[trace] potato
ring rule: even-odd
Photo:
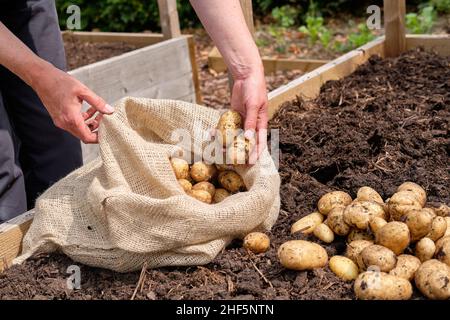
[[[443,237],[445,236],[449,236],[450,234],[450,217],[446,217],[443,219],[445,219],[447,227],[445,232],[443,236]]]
[[[211,197],[215,197],[214,196],[216,190],[215,187],[212,183],[205,181],[201,181],[203,182],[196,183],[192,188],[192,190],[203,190],[208,192],[209,194],[210,192]]]
[[[291,233],[293,234],[297,232],[301,232],[303,234],[309,234],[313,232],[317,225],[321,224],[322,223],[324,218],[323,215],[318,212],[314,212],[310,214],[309,214],[295,222],[292,226],[291,229]]]
[[[343,218],[344,207],[334,207],[328,214],[326,221],[326,223],[334,233],[340,236],[344,236],[348,235],[351,229],[351,227],[347,224],[345,222]]]
[[[370,267],[377,267],[383,272],[388,272],[393,269],[396,265],[397,259],[395,253],[389,249],[380,245],[371,245],[364,248],[360,253],[357,259],[357,264],[361,270],[366,270]]]
[[[375,243],[386,247],[393,251],[397,255],[401,254],[408,246],[410,242],[410,232],[407,225],[401,222],[394,221],[388,223],[378,230],[375,235]]]
[[[436,216],[433,220],[431,226],[431,230],[426,236],[431,239],[431,240],[436,241],[445,235],[447,228],[447,223],[445,218],[444,217]]]
[[[413,292],[411,283],[407,280],[403,278],[394,276],[383,272],[367,271],[360,274],[354,284],[354,291],[357,298],[363,300],[407,300],[411,298]]]
[[[433,209],[436,215],[444,217],[446,217],[450,216],[450,207],[446,205],[441,203],[442,204],[439,204],[434,208]]]
[[[224,171],[219,173],[219,175],[218,180],[222,187],[226,189],[228,191],[232,193],[234,193],[245,190],[245,185],[243,180],[240,175],[233,171]]]
[[[321,214],[326,215],[335,207],[340,206],[344,206],[344,207],[348,205],[352,202],[352,198],[351,197],[348,193],[341,191],[334,191],[324,195],[319,199],[318,204],[318,209]]]
[[[220,172],[223,171],[234,171],[234,166],[230,164],[218,164],[216,163],[215,165],[217,170]]]
[[[217,188],[215,192],[213,198],[213,202],[215,203],[219,203],[229,196],[230,196],[230,194],[227,190],[222,188]]]
[[[350,243],[356,240],[364,240],[373,241],[374,239],[374,235],[368,231],[367,230],[353,229],[352,229],[347,237],[347,243]]]
[[[427,214],[433,219],[435,216],[436,218],[436,214],[433,208],[426,207],[422,209],[422,213],[423,212]]]
[[[431,230],[432,223],[433,219],[428,213],[422,210],[411,210],[406,216],[405,224],[407,225],[410,231],[411,241],[416,241],[426,236]]]
[[[427,237],[420,239],[416,244],[415,249],[415,254],[418,259],[422,262],[424,262],[431,259],[434,255],[436,250],[436,246],[434,242],[434,241]]]
[[[270,241],[269,237],[265,234],[260,232],[253,232],[246,235],[243,241],[243,247],[255,253],[262,253],[267,251],[270,247]]]
[[[356,279],[359,273],[358,266],[350,259],[346,257],[337,255],[332,257],[329,261],[329,266],[330,270],[334,273],[340,278],[346,281],[350,281]]]
[[[441,238],[436,244],[436,250],[435,257],[440,261],[450,266],[450,236],[448,236]]]
[[[371,230],[374,234],[382,227],[387,224],[387,221],[380,217],[374,217],[370,219],[369,224]]]
[[[187,193],[187,194],[194,198],[198,200],[206,203],[209,204],[212,202],[212,198],[210,193],[206,191],[202,190],[192,190]]]
[[[285,268],[295,270],[309,270],[323,267],[327,264],[328,258],[326,250],[318,244],[302,240],[290,240],[281,245],[278,250],[278,255],[280,262]]]
[[[345,256],[350,259],[354,262],[357,263],[357,259],[362,250],[367,247],[374,244],[373,243],[372,241],[364,240],[357,240],[350,242],[347,246]]]
[[[344,221],[349,225],[355,228],[363,230],[367,229],[369,226],[369,222],[372,218],[376,217],[385,218],[385,213],[383,207],[378,203],[370,201],[355,201],[346,207],[343,214]]]
[[[171,158],[170,160],[172,168],[174,172],[177,179],[184,179],[189,180],[190,176],[189,175],[189,165],[187,161],[183,159],[177,158]]]
[[[417,287],[423,295],[430,299],[435,299],[444,300],[450,298],[450,268],[445,264],[435,259],[424,262],[415,273],[415,283]]]
[[[427,197],[426,195],[426,191],[419,185],[413,182],[405,182],[398,187],[397,192],[406,191],[410,191],[414,193],[415,194],[417,199],[422,207],[425,205]]]
[[[251,149],[250,142],[250,141],[242,137],[236,137],[233,142],[227,150],[228,156],[230,160],[233,165],[244,164],[248,163],[249,161],[249,157]]]
[[[383,204],[384,202],[382,198],[378,192],[372,188],[367,186],[365,186],[358,189],[357,194],[356,200],[361,201],[371,201]]]
[[[239,129],[242,129],[242,119],[241,115],[237,112],[232,110],[229,110],[222,114],[219,120],[217,127],[218,130],[221,135],[222,142],[224,147],[225,147],[232,143],[236,137],[239,133]]]
[[[401,191],[396,193],[389,199],[388,206],[389,211],[391,220],[396,221],[403,221],[406,216],[408,212],[415,209],[418,210],[422,209],[421,203],[417,200],[417,196],[411,191]]]
[[[388,273],[391,275],[406,279],[410,281],[412,281],[414,278],[415,273],[420,266],[421,265],[421,261],[416,257],[411,255],[406,254],[402,254],[397,257],[397,263],[394,269],[393,269]]]
[[[217,171],[215,166],[213,165],[207,164],[200,161],[195,163],[191,166],[190,173],[190,175],[195,182],[209,181],[210,180],[215,176]]]
[[[322,223],[321,223],[314,229],[313,233],[317,238],[326,243],[330,243],[334,241],[334,234],[332,230],[326,224]]]
[[[188,180],[184,179],[178,179],[178,182],[185,192],[188,192],[192,190],[192,185]]]

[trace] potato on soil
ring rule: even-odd
[[[352,229],[348,235],[347,238],[347,243],[350,243],[356,240],[363,240],[374,241],[374,235],[369,231],[368,230]]]
[[[217,171],[215,166],[213,165],[204,163],[199,161],[199,162],[194,163],[191,167],[190,171],[190,175],[195,182],[209,181],[210,180],[215,176]]]
[[[219,203],[225,199],[226,198],[230,196],[230,194],[227,190],[222,188],[217,188],[215,192],[213,198],[213,202],[215,203]]]
[[[449,217],[450,215],[450,207],[444,204],[441,203],[437,205],[433,209],[436,215],[444,217]]]
[[[330,270],[336,274],[340,278],[346,281],[350,281],[356,279],[359,273],[358,266],[350,259],[346,257],[337,255],[332,257],[329,261],[329,266]]]
[[[191,191],[187,193],[187,194],[196,199],[205,203],[210,204],[212,203],[212,198],[210,193],[206,191],[202,190],[191,190]]]
[[[189,180],[183,179],[178,179],[178,182],[185,192],[188,192],[192,190],[192,185]]]
[[[426,236],[431,239],[431,240],[436,241],[445,235],[445,234],[447,230],[447,222],[445,218],[440,216],[436,216],[433,220],[431,226],[431,230]]]
[[[171,158],[170,160],[172,168],[174,172],[177,179],[184,179],[189,180],[190,176],[189,175],[189,165],[187,161],[183,159],[177,158]]]
[[[409,229],[411,237],[411,241],[416,241],[426,236],[431,230],[432,223],[433,219],[428,213],[421,210],[411,210],[406,216],[405,222]]]
[[[351,229],[351,227],[347,224],[345,222],[343,218],[344,207],[335,207],[329,212],[326,220],[327,222],[326,223],[334,233],[340,236],[344,236],[348,235]]]
[[[378,217],[374,217],[369,221],[369,225],[372,232],[373,233],[375,234],[380,228],[387,224],[387,221],[382,218]]]
[[[415,254],[418,259],[422,262],[432,259],[436,251],[436,246],[434,242],[434,241],[427,237],[420,239],[416,244],[415,249]]]
[[[397,263],[394,269],[392,269],[388,274],[392,275],[406,279],[410,281],[412,281],[414,278],[415,273],[420,266],[421,265],[421,261],[416,257],[411,255],[406,254],[402,254],[397,257]]]
[[[357,298],[363,300],[407,300],[411,298],[412,294],[412,285],[408,280],[382,272],[368,271],[367,272],[361,273],[355,281],[354,286],[354,291]]]
[[[440,261],[450,266],[450,236],[448,236],[441,238],[436,244],[436,250],[435,257]]]
[[[415,283],[417,287],[423,295],[430,299],[435,299],[444,300],[450,298],[450,268],[445,264],[435,259],[424,262],[415,273]]]
[[[303,234],[309,234],[313,232],[317,225],[321,224],[324,220],[324,216],[318,212],[314,212],[310,214],[303,217],[294,223],[291,228],[291,233],[293,234],[297,232],[299,232]]]
[[[357,192],[357,195],[356,200],[361,201],[371,201],[383,204],[384,202],[382,198],[378,192],[372,188],[367,186],[362,186],[364,187],[359,188]]]
[[[334,241],[334,234],[330,227],[323,223],[321,223],[314,229],[313,233],[317,238],[326,243],[330,243]]]
[[[319,212],[325,215],[326,215],[335,207],[340,206],[344,206],[344,207],[348,205],[352,202],[352,198],[351,197],[348,193],[341,191],[334,191],[324,195],[319,199],[318,204],[318,208]]]
[[[328,256],[326,250],[318,244],[302,240],[290,240],[281,245],[278,250],[278,255],[280,262],[285,268],[295,270],[309,270],[324,267],[328,261]]]
[[[265,234],[260,232],[253,232],[246,235],[243,241],[243,247],[255,253],[262,253],[267,251],[270,247],[270,241],[269,237]]]
[[[228,191],[232,193],[234,193],[245,190],[245,185],[240,175],[233,171],[224,171],[219,173],[218,180],[222,187],[226,189]]]
[[[192,185],[192,190],[203,190],[208,192],[213,198],[216,190],[215,186],[211,183],[206,181],[201,181],[203,182],[196,183],[193,187]]]
[[[393,269],[396,265],[397,259],[395,253],[389,249],[380,245],[371,245],[364,248],[360,253],[357,259],[357,264],[361,270],[366,270],[370,267],[377,267],[383,272],[388,272]]]
[[[385,219],[385,213],[383,207],[378,203],[371,201],[355,201],[349,205],[345,208],[343,216],[345,223],[355,228],[363,230],[367,229],[369,226],[369,221],[375,217],[379,217]]]
[[[363,249],[371,245],[373,245],[373,241],[363,240],[357,240],[350,242],[347,246],[345,256],[351,260],[356,263],[359,255]]]
[[[422,206],[418,200],[416,194],[411,191],[401,191],[396,193],[389,199],[388,206],[389,211],[391,220],[396,221],[403,221],[406,216],[408,212],[415,209],[418,210],[422,209]]]
[[[397,188],[397,192],[406,191],[410,191],[414,193],[422,207],[425,205],[427,198],[426,191],[419,185],[413,182],[406,182],[402,184]]]
[[[383,246],[390,249],[397,255],[401,254],[408,246],[410,242],[410,232],[407,225],[404,223],[396,221],[388,223],[378,230],[375,235],[375,243]]]

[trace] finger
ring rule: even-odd
[[[85,88],[78,96],[89,104],[96,110],[104,114],[111,114],[114,112],[114,108],[105,102],[102,98],[98,96],[89,89]]]
[[[267,148],[268,122],[267,105],[266,107],[266,105],[260,109],[260,111],[257,124],[257,130],[258,152],[258,157],[260,156],[263,151]]]
[[[71,120],[68,125],[68,130],[82,141],[88,144],[97,142],[97,134],[91,131],[88,126],[85,122],[83,118],[80,114],[74,114],[70,116]]]
[[[89,128],[91,129],[91,131],[97,130],[103,117],[103,114],[99,113],[92,121],[92,123],[88,124]]]
[[[257,121],[258,113],[258,107],[251,106],[246,106],[246,113],[244,126],[245,132],[245,138],[250,139],[256,130]]]
[[[90,118],[95,114],[97,110],[93,107],[90,107],[87,111],[82,113],[83,119],[86,120]]]

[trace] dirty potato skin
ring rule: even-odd
[[[450,299],[450,268],[445,264],[435,259],[433,259],[425,262],[419,267],[415,274],[415,283],[417,287],[423,295],[430,299],[441,300]]]
[[[344,236],[348,235],[351,229],[351,227],[347,224],[345,222],[343,217],[344,207],[335,207],[328,213],[327,220],[327,224],[334,233],[340,236]]]
[[[254,232],[250,233],[244,238],[243,243],[244,248],[245,248],[255,253],[262,253],[267,251],[270,247],[270,241],[269,237],[265,234],[260,232]]]
[[[213,198],[213,202],[215,203],[219,203],[231,195],[227,190],[222,188],[217,188],[215,192]]]
[[[341,191],[334,191],[324,195],[319,199],[318,204],[318,209],[321,214],[326,215],[335,207],[339,206],[343,206],[344,207],[348,205],[352,202],[352,198],[351,197],[348,193]]]
[[[445,234],[447,230],[447,223],[446,218],[440,216],[436,216],[433,220],[431,226],[431,230],[428,234],[427,237],[434,241],[436,241],[445,235]]]
[[[432,259],[436,251],[436,246],[434,242],[434,241],[427,237],[420,239],[416,244],[415,249],[415,254],[418,259],[422,262]]]
[[[200,201],[205,203],[210,204],[212,203],[212,198],[210,193],[206,191],[202,190],[192,190],[187,194],[194,198]]]
[[[409,227],[411,237],[411,241],[416,241],[422,238],[428,234],[431,230],[432,223],[433,219],[428,213],[421,210],[412,210],[406,215],[405,224]]]
[[[421,265],[421,261],[416,257],[412,255],[404,254],[397,256],[397,263],[394,269],[392,269],[388,274],[392,275],[406,279],[410,281],[412,281],[414,278],[415,273],[420,266]]]
[[[373,245],[373,241],[363,240],[357,240],[350,242],[347,246],[346,253],[345,251],[345,256],[350,259],[357,264],[357,260],[359,255],[363,249],[371,245]]]
[[[354,284],[354,291],[357,298],[363,300],[407,300],[411,298],[412,294],[412,285],[408,280],[381,272],[367,271],[360,274]]]
[[[238,130],[242,128],[243,124],[241,115],[237,111],[229,110],[224,113],[221,116],[218,123],[217,128],[220,132],[224,148],[234,141],[234,139],[238,134]]]
[[[329,267],[331,271],[337,275],[337,276],[345,281],[350,281],[356,279],[359,273],[358,266],[350,259],[346,257],[337,255],[330,258],[329,263]]]
[[[410,242],[410,232],[407,225],[404,223],[396,221],[388,223],[378,230],[375,235],[375,243],[383,246],[393,251],[397,255],[401,254],[408,246]]]
[[[343,216],[345,223],[355,228],[363,230],[368,229],[370,220],[375,217],[385,218],[385,213],[383,207],[378,203],[370,201],[355,201],[349,205],[345,208]]]
[[[326,250],[318,244],[302,240],[291,240],[282,244],[279,248],[277,253],[281,264],[287,269],[298,270],[310,270],[324,267],[328,261],[328,256]]]
[[[208,192],[209,194],[210,192],[211,197],[215,197],[214,196],[216,190],[215,186],[211,183],[206,181],[201,181],[203,182],[196,183],[193,187],[192,185],[192,190],[203,190]]]
[[[450,236],[448,236],[441,238],[436,244],[436,250],[435,257],[440,261],[444,263],[449,266],[450,266]]]
[[[185,192],[188,192],[192,190],[192,184],[186,179],[178,179],[178,182]]]
[[[209,164],[200,161],[195,163],[191,166],[190,173],[190,175],[195,182],[209,181],[210,180],[215,176],[217,171],[215,165]]]
[[[352,229],[351,230],[347,237],[347,243],[350,243],[356,240],[366,240],[373,241],[374,239],[374,235],[370,232],[368,230]]]
[[[367,186],[362,186],[364,187],[359,188],[357,192],[357,195],[356,200],[361,201],[371,201],[383,204],[384,202],[382,198],[378,192],[372,188]]]
[[[314,212],[310,214],[305,216],[294,223],[291,228],[291,233],[293,234],[299,232],[303,234],[309,234],[313,232],[316,227],[317,226],[323,222],[324,218],[324,216],[318,212]]]
[[[170,160],[172,168],[174,172],[177,179],[184,179],[189,180],[190,177],[189,172],[189,165],[187,161],[183,159],[177,158],[171,158]]]
[[[409,211],[413,210],[418,210],[422,209],[421,203],[417,200],[417,196],[413,192],[409,191],[401,191],[394,194],[389,200],[388,204],[388,208],[390,215],[391,220],[396,221],[403,221]]]
[[[427,198],[426,191],[419,185],[413,182],[405,182],[398,187],[397,192],[405,191],[409,191],[414,193],[415,194],[417,199],[422,207],[425,205]]]
[[[321,223],[314,229],[313,233],[317,238],[326,243],[330,243],[334,241],[334,234],[333,232],[327,224]]]
[[[374,217],[369,221],[369,225],[371,230],[374,234],[382,227],[387,224],[387,221],[382,218],[378,217]]]
[[[373,266],[379,267],[381,272],[388,272],[393,269],[396,265],[397,261],[396,255],[389,249],[379,245],[371,245],[364,248],[360,253],[357,260],[357,264],[361,270],[368,270],[366,269]]]
[[[226,189],[228,191],[232,193],[234,193],[245,190],[245,186],[243,180],[240,175],[233,171],[224,171],[219,173],[218,180],[222,187]]]

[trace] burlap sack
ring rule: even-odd
[[[145,261],[151,267],[207,264],[212,260],[230,240],[256,230],[269,230],[274,223],[279,213],[279,176],[268,152],[264,153],[255,165],[250,168],[238,170],[248,188],[248,192],[237,193],[218,204],[205,204],[185,194],[179,185],[168,160],[175,148],[175,142],[170,139],[174,129],[183,128],[193,133],[195,124],[200,120],[203,129],[214,128],[218,122],[219,112],[213,109],[179,101],[126,98],[117,103],[115,115],[104,117],[99,132],[100,157],[75,171],[51,187],[37,201],[35,218],[23,241],[23,255],[15,261],[19,263],[34,253],[59,250],[78,262],[92,266],[126,272],[140,269]],[[204,143],[203,138],[195,137],[194,144],[201,147]]]

